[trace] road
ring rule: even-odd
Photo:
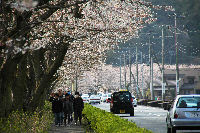
[[[135,107],[135,116],[131,117],[130,116],[129,114],[120,115],[118,114],[116,115],[123,116],[123,118],[128,119],[130,121],[134,122],[140,127],[145,128],[154,132],[155,133],[167,133],[167,129],[165,120],[166,118],[167,111],[162,109],[162,108],[153,107],[145,106],[139,106]],[[93,106],[94,106],[107,111],[110,112],[110,104],[108,103],[103,103],[99,104],[93,104]],[[185,133],[196,132],[200,132],[200,131],[196,130],[178,130],[177,133]]]

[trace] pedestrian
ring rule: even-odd
[[[74,100],[74,97],[70,91],[68,89],[67,94],[69,94],[70,98],[70,100],[73,104]],[[73,119],[73,111],[70,115],[70,119],[71,118],[70,120],[72,123]]]
[[[67,93],[66,92],[65,99],[63,102],[63,106],[64,118],[64,123],[66,127],[66,121],[68,118],[68,124],[70,124],[71,120],[71,115],[73,112],[73,103],[70,99],[70,95]]]
[[[75,92],[75,96],[73,105],[74,109],[74,115],[75,123],[77,126],[78,117],[79,119],[80,124],[81,126],[82,113],[84,106],[83,99],[80,97],[79,92]]]
[[[61,121],[61,115],[63,111],[63,105],[62,101],[59,97],[59,94],[57,93],[56,92],[54,100],[52,102],[52,110],[55,116],[55,125],[58,126],[59,125],[60,126],[62,122]]]
[[[63,101],[62,102],[64,101],[65,97],[64,93],[62,89],[59,89],[58,91],[59,99]],[[61,123],[59,124],[63,125],[64,116],[64,112],[61,112],[61,121],[60,119]]]
[[[54,99],[55,95],[52,91],[52,93],[50,95],[49,101],[52,102],[55,98]]]
[[[63,98],[63,93],[62,89],[59,89],[58,92],[60,100],[61,99]]]
[[[74,97],[70,91],[66,91],[68,92],[66,93],[70,95],[70,100],[73,102],[74,101]]]

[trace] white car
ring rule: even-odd
[[[96,94],[100,96],[100,100],[101,98],[102,97],[104,93],[98,93]]]
[[[88,94],[84,94],[81,96],[83,100],[83,102],[87,103],[88,101],[89,95]]]
[[[109,94],[103,94],[101,98],[101,102],[106,102],[107,96]]]
[[[134,107],[137,107],[137,100],[134,95],[133,97],[132,95],[133,100],[132,105],[133,103]]]
[[[88,98],[88,102],[89,104],[94,103],[99,103],[100,105],[100,100],[101,100],[99,95],[92,95]]]
[[[111,101],[111,97],[112,93],[108,93],[107,96],[106,103],[110,103]]]

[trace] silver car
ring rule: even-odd
[[[168,110],[166,121],[167,125],[167,132],[170,133],[176,133],[176,130],[190,130],[194,129],[196,130],[200,130],[200,95],[178,95],[171,106]]]

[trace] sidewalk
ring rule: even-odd
[[[49,131],[48,133],[86,133],[85,128],[84,130],[83,126],[81,126],[78,122],[78,125],[75,125],[74,121],[70,124],[72,125],[67,125],[65,126],[61,125],[60,127],[56,127],[53,123],[52,126]]]

